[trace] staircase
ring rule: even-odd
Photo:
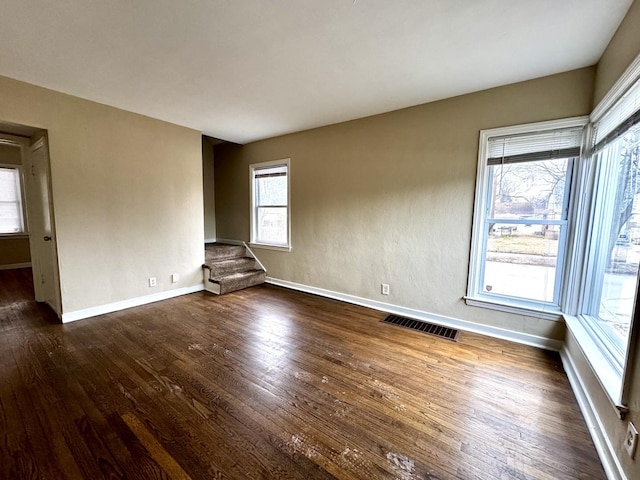
[[[250,255],[246,246],[242,245],[231,245],[219,243],[207,243],[205,247],[205,261],[203,265],[205,289],[213,293],[220,295],[264,283],[266,276],[266,272],[258,262]]]

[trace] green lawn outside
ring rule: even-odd
[[[556,257],[558,248],[558,239],[550,239],[536,235],[505,235],[503,236],[490,236],[488,240],[487,249],[488,252],[521,254],[547,256]]]

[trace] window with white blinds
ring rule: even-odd
[[[481,132],[471,259],[467,303],[482,306],[505,306],[538,312],[540,316],[553,318],[553,312],[560,312],[569,226],[569,208],[572,176],[575,164],[580,154],[587,117],[486,130]]]
[[[289,181],[289,159],[250,165],[251,191],[251,243],[257,246],[266,246],[279,249],[290,249]]]
[[[593,124],[592,149],[583,161],[582,177],[591,179],[583,195],[582,210],[588,213],[588,221],[584,226],[585,236],[581,248],[577,248],[576,263],[582,265],[580,287],[576,288],[578,300],[574,318],[568,318],[568,325],[585,352],[594,371],[614,405],[623,406],[626,402],[624,380],[628,366],[630,349],[640,334],[636,325],[636,296],[640,266],[640,69],[632,76],[636,79],[625,91],[622,87],[618,98]]]
[[[575,157],[579,157],[584,127],[525,133],[521,134],[493,137],[489,139],[487,164],[492,165]]]
[[[594,125],[593,142],[595,152],[601,149],[606,145],[627,132],[632,127],[640,122],[640,81],[636,81],[621,97]]]
[[[480,131],[480,139],[468,288],[466,303],[471,305],[551,319],[563,317],[612,403],[620,413],[625,410],[631,348],[640,338],[636,307],[640,280],[640,56],[591,115],[589,148],[584,151],[587,117],[500,128]]]
[[[0,167],[0,234],[19,234],[25,232],[25,224],[22,198],[21,177],[19,168],[6,166],[8,167]]]

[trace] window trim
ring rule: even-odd
[[[598,328],[598,320],[589,314],[588,303],[593,301],[593,289],[594,275],[599,272],[587,260],[593,259],[592,250],[594,220],[597,206],[594,200],[598,175],[601,167],[592,150],[587,150],[582,159],[579,179],[581,183],[576,187],[580,192],[574,212],[576,228],[572,237],[573,251],[570,255],[571,277],[567,282],[567,290],[565,298],[564,318],[569,331],[575,339],[581,351],[609,401],[621,418],[626,410],[628,391],[628,377],[634,344],[639,333],[636,317],[640,312],[637,294],[634,306],[634,313],[631,320],[627,349],[621,359],[605,333]],[[586,144],[590,145],[593,132],[591,123],[585,139]]]
[[[0,163],[0,168],[7,169],[12,169],[17,171],[20,191],[20,207],[22,214],[22,230],[18,232],[12,232],[0,233],[0,238],[9,238],[28,237],[29,233],[28,220],[26,207],[25,182],[22,165],[12,164]]]
[[[579,316],[570,315],[564,314],[563,317],[566,324],[567,328],[573,337],[604,392],[611,405],[619,415],[625,411],[624,403],[622,400],[622,390],[620,381],[624,378],[625,366],[622,372],[621,372],[606,350],[601,349],[598,342],[594,341],[593,334],[590,326],[586,324],[585,320]]]
[[[591,123],[595,123],[601,119],[615,104],[626,92],[630,88],[631,88],[640,77],[640,55],[638,55],[598,104],[593,110],[590,116]]]
[[[574,251],[571,256],[573,278],[569,282],[569,289],[566,296],[566,310],[565,319],[567,327],[573,336],[607,397],[619,416],[623,418],[629,398],[630,376],[635,346],[640,340],[640,297],[637,293],[634,305],[634,313],[631,319],[627,350],[620,364],[611,351],[606,341],[602,340],[592,324],[592,320],[580,311],[584,303],[584,296],[587,284],[591,279],[585,263],[590,247],[589,227],[593,211],[593,204],[590,200],[595,188],[596,170],[593,144],[594,130],[593,126],[606,115],[636,82],[640,82],[640,55],[638,55],[623,74],[592,111],[585,141],[586,149],[580,169],[580,194],[575,210],[575,216],[577,229],[574,233]]]
[[[590,200],[585,203],[584,207],[588,212],[588,225],[594,227],[587,231],[587,238],[583,246],[584,258],[591,261],[583,261],[583,280],[578,297],[578,317],[583,323],[589,334],[599,343],[603,354],[614,367],[620,379],[622,377],[623,367],[625,361],[624,357],[629,347],[624,352],[620,351],[619,347],[606,331],[601,328],[595,310],[599,310],[602,296],[603,282],[598,281],[605,270],[606,260],[601,251],[602,243],[593,241],[593,237],[589,235],[589,231],[611,231],[610,227],[602,228],[602,218],[608,219],[610,215],[604,215],[600,213],[604,203],[593,200],[598,197],[602,184],[592,183],[588,191]],[[602,173],[605,166],[604,161],[600,156],[603,151],[595,152],[590,153],[594,178],[600,181],[602,177],[608,177],[607,172]],[[616,158],[620,152],[616,152]]]
[[[467,290],[467,294],[464,298],[467,305],[475,306],[551,320],[562,321],[562,309],[546,302],[539,302],[494,294],[488,296],[481,293],[478,288],[483,268],[480,258],[484,251],[482,239],[486,217],[488,187],[487,178],[489,138],[501,136],[512,136],[550,130],[555,130],[580,127],[585,127],[589,121],[588,115],[570,118],[480,130],[474,208],[472,227],[472,233]],[[569,256],[565,245],[565,250],[559,257],[558,262],[566,263]],[[568,222],[564,237],[568,239],[571,235],[571,221]],[[559,304],[561,304],[564,286],[559,286]],[[568,219],[572,210],[572,200],[570,196],[568,207]],[[562,281],[566,277],[568,268],[563,268]],[[575,165],[568,180],[574,179],[575,171]]]
[[[569,203],[567,236],[569,240],[565,252],[565,261],[558,312],[564,320],[569,332],[576,342],[607,398],[618,415],[623,419],[630,394],[632,365],[640,339],[640,284],[636,284],[636,295],[625,355],[622,359],[612,354],[607,342],[585,309],[588,285],[593,279],[592,271],[587,264],[593,239],[593,198],[596,187],[598,167],[594,153],[594,125],[606,116],[617,103],[640,79],[640,55],[638,55],[624,73],[602,99],[588,117],[576,117],[558,121],[535,123],[481,131],[478,154],[478,163],[468,286],[469,295],[465,299],[467,304],[535,317],[547,318],[548,312],[533,312],[529,309],[503,302],[497,305],[472,297],[471,293],[478,285],[478,261],[481,244],[476,237],[481,233],[485,217],[487,196],[485,175],[488,139],[492,136],[532,132],[546,124],[554,128],[569,128],[573,126],[586,126],[580,160],[575,163],[571,180],[572,190]]]
[[[272,250],[289,252],[292,250],[291,239],[291,174],[290,157],[282,159],[250,164],[249,167],[250,191],[250,247]],[[270,167],[285,166],[287,171],[287,203],[286,207],[287,211],[287,240],[286,244],[282,244],[262,242],[257,241],[257,220],[255,198],[255,171]]]

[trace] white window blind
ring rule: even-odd
[[[24,232],[24,220],[22,204],[22,198],[20,182],[20,171],[16,168],[0,168],[0,234],[11,234]]]
[[[256,179],[265,178],[286,177],[287,173],[287,169],[286,165],[281,165],[283,166],[260,168],[255,170],[254,176]]]
[[[557,130],[536,132],[518,135],[503,136],[490,138],[488,142],[488,154],[487,165],[493,165],[565,158],[579,157],[583,131],[583,127],[576,127]]]
[[[629,130],[634,125],[640,123],[640,81],[636,81],[635,83],[594,125],[594,130],[593,143],[595,152],[601,148]]]

